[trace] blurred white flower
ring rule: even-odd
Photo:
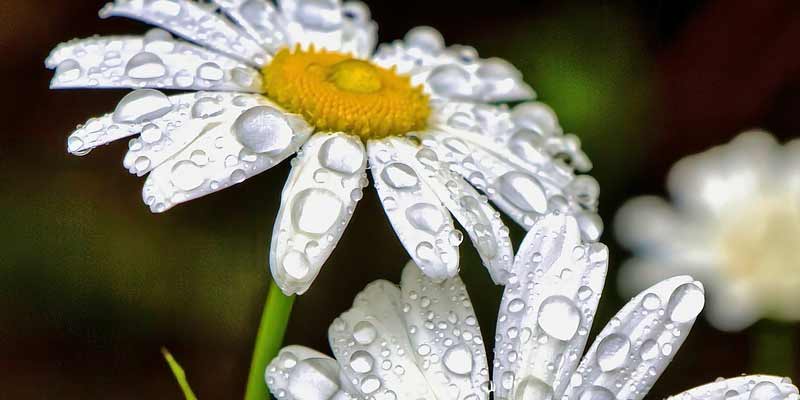
[[[496,282],[505,283],[513,256],[508,231],[489,200],[526,229],[552,210],[572,213],[579,219],[585,241],[598,240],[603,225],[596,213],[598,185],[592,177],[575,175],[592,167],[576,136],[564,134],[553,111],[543,103],[529,102],[510,108],[500,102],[531,100],[535,95],[518,70],[501,58],[480,59],[474,47],[445,45],[442,36],[430,27],[413,28],[402,41],[384,44],[374,53],[377,27],[364,3],[333,0],[279,0],[276,5],[264,0],[215,0],[207,3],[184,0],[118,0],[102,9],[101,16],[125,16],[153,24],[189,41],[180,40],[158,28],[142,36],[112,36],[75,40],[58,46],[45,61],[55,72],[52,88],[133,88],[111,114],[89,120],[68,138],[68,151],[81,156],[98,146],[133,135],[123,164],[134,174],[147,176],[142,197],[154,212],[162,212],[178,204],[230,187],[270,168],[296,153],[271,241],[270,264],[275,280],[286,294],[305,293],[341,237],[368,182],[366,170],[370,169],[383,206],[404,247],[427,275],[440,281],[458,274],[460,234],[450,213],[466,230]],[[160,91],[166,88],[192,92],[168,96]]]
[[[705,283],[709,289],[709,305],[706,316],[713,325],[722,330],[741,330],[763,317],[792,321],[800,319],[800,193],[800,139],[781,145],[767,132],[745,132],[729,143],[680,160],[669,173],[668,187],[673,203],[651,196],[635,198],[621,208],[616,218],[615,229],[619,241],[634,252],[635,257],[625,264],[619,274],[619,283],[623,293],[629,293],[667,276],[684,273],[691,274]]]
[[[642,400],[682,344],[704,304],[703,286],[686,275],[665,280],[637,295],[603,328],[586,354],[582,355],[603,287],[607,268],[607,249],[601,244],[580,244],[578,223],[572,216],[555,215],[540,219],[525,239],[515,259],[514,270],[503,295],[496,328],[492,382],[483,339],[466,289],[458,276],[439,284],[422,275],[411,263],[404,270],[400,288],[386,281],[375,281],[356,297],[352,308],[331,324],[328,335],[335,359],[301,346],[286,346],[266,370],[266,381],[275,397],[282,400],[317,399],[441,399],[468,400],[488,399],[492,390],[496,399]],[[763,382],[768,382],[770,396],[757,399],[797,398],[797,390],[783,379],[752,376],[693,390],[699,399],[722,399],[736,390],[737,399],[744,399]]]

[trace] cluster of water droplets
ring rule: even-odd
[[[272,53],[274,53],[287,44],[287,39],[286,34],[283,29],[285,22],[282,15],[270,1],[264,0],[213,0],[215,4],[219,5],[224,14],[233,21],[237,23],[241,28],[263,47]]]
[[[792,383],[790,379],[772,376],[756,375],[752,376],[743,376],[727,379],[721,378],[714,382],[700,386],[668,398],[670,400],[795,400],[799,399],[798,390]]]
[[[99,12],[101,17],[121,16],[137,19],[153,25],[159,26],[187,39],[213,50],[254,66],[264,65],[270,57],[264,48],[260,45],[248,34],[222,15],[216,12],[216,7],[210,4],[193,1],[177,0],[118,0],[108,4]]]
[[[607,248],[599,243],[585,244],[581,242],[578,224],[574,217],[562,214],[554,214],[539,220],[521,245],[514,264],[514,272],[505,289],[498,315],[494,354],[494,373],[496,396],[501,399],[552,399],[555,393],[562,392],[583,351],[604,283],[608,259]]]
[[[46,61],[47,66],[56,70],[51,84],[52,88],[75,88],[80,87],[101,88],[163,88],[189,90],[225,90],[245,92],[261,92],[261,78],[258,71],[243,63],[224,55],[173,38],[168,32],[158,29],[153,29],[143,36],[116,36],[79,39],[64,43],[55,48]]]
[[[398,41],[381,45],[373,58],[376,63],[387,68],[396,66],[398,73],[410,74],[413,85],[424,84],[428,93],[435,98],[479,102],[514,101],[530,99],[535,95],[533,91],[524,81],[520,72],[506,61],[497,58],[481,59],[473,47],[458,45],[446,47],[444,40],[439,32],[429,27],[418,27],[408,32],[403,41]]]
[[[421,137],[423,145],[433,148],[450,164],[450,168],[462,175],[473,185],[485,193],[498,207],[526,229],[530,229],[539,218],[553,212],[569,213],[577,218],[584,240],[591,242],[598,240],[603,231],[603,223],[596,211],[599,194],[599,185],[595,179],[587,175],[574,175],[576,165],[562,161],[555,153],[549,152],[546,142],[553,138],[567,140],[568,136],[561,135],[555,115],[548,107],[540,103],[526,103],[512,110],[499,106],[433,102],[437,119],[434,132]],[[578,145],[574,146],[573,160],[585,158]]]
[[[282,205],[276,221],[270,254],[272,273],[280,287],[287,293],[301,293],[305,292],[341,237],[353,214],[356,205],[363,195],[362,189],[369,183],[366,174],[366,152],[362,143],[355,137],[340,133],[335,134],[317,133],[307,142],[292,162],[293,167],[282,194]]]
[[[425,277],[415,265],[409,264],[404,271],[400,290],[391,283],[381,281],[371,284],[356,298],[352,309],[345,313],[330,326],[329,335],[331,346],[342,368],[343,375],[361,398],[378,399],[441,398],[472,400],[487,399],[490,388],[484,345],[470,301],[462,282],[457,277],[438,285]]]
[[[704,306],[704,293],[702,285],[688,276],[682,276],[665,280],[642,292],[628,303],[606,326],[600,333],[570,380],[563,399],[603,399],[638,400],[643,398],[669,363],[687,336],[696,318]]]

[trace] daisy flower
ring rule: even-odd
[[[335,359],[301,346],[286,346],[266,370],[266,382],[277,400],[317,399],[441,399],[468,400],[488,399],[491,391],[496,399],[522,399],[639,400],[644,396],[681,346],[705,302],[702,284],[685,275],[665,280],[637,295],[602,330],[584,356],[584,349],[606,277],[608,250],[601,243],[582,244],[577,219],[561,214],[541,218],[523,242],[504,293],[497,319],[493,364],[488,363],[483,339],[466,288],[458,276],[439,283],[427,278],[411,263],[404,269],[400,288],[386,281],[375,281],[356,297],[353,306],[330,325],[328,336]],[[785,395],[797,392],[795,388],[775,378],[751,378],[769,384],[769,393]],[[744,395],[754,386],[735,381],[729,386]]]
[[[800,320],[800,258],[796,255],[800,244],[800,140],[781,145],[768,133],[752,131],[742,134],[729,143],[680,160],[670,171],[667,187],[673,200],[672,204],[660,198],[651,196],[635,198],[621,208],[616,218],[616,233],[621,243],[631,249],[636,257],[627,262],[619,276],[621,288],[629,293],[669,275],[688,272],[703,281],[709,287],[709,306],[706,317],[716,328],[732,331],[741,330],[763,317],[791,321]]]
[[[96,37],[60,44],[45,62],[55,70],[52,88],[133,88],[112,113],[87,121],[68,138],[68,151],[79,156],[114,140],[133,136],[123,163],[134,175],[147,175],[142,196],[153,212],[163,212],[178,204],[230,187],[270,168],[296,153],[283,193],[271,243],[270,264],[275,281],[286,294],[305,293],[341,237],[368,182],[366,170],[370,170],[381,202],[402,244],[425,274],[439,281],[457,275],[462,233],[456,229],[451,214],[463,227],[496,282],[504,283],[514,256],[506,228],[489,201],[526,229],[552,210],[570,212],[578,218],[585,241],[597,241],[603,225],[596,213],[598,185],[592,177],[575,175],[592,167],[574,135],[564,134],[552,109],[532,100],[535,92],[523,82],[521,73],[503,59],[480,59],[474,47],[445,45],[441,34],[429,27],[414,28],[401,40],[375,48],[377,27],[364,3],[332,0],[279,0],[276,6],[265,0],[215,0],[209,3],[184,0],[118,0],[102,9],[100,17],[123,16],[161,27],[141,36]],[[161,90],[178,90],[191,93],[168,95]],[[512,108],[500,103],[527,101]]]

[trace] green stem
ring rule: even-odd
[[[245,395],[245,400],[260,400],[269,399],[269,392],[264,379],[265,371],[270,361],[276,357],[282,345],[285,332],[291,312],[295,296],[285,296],[273,281],[270,285],[268,296],[263,311],[257,334]]]
[[[762,320],[753,328],[751,336],[752,340],[751,373],[766,374],[789,377],[793,376],[797,347],[794,341],[795,337],[795,325],[768,320]]]

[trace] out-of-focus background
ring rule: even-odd
[[[42,63],[51,48],[62,41],[99,34],[144,33],[148,26],[124,19],[101,20],[96,16],[104,0],[4,0],[0,12],[0,109],[3,129],[0,135],[0,399],[180,398],[180,394],[158,350],[169,347],[187,370],[190,382],[201,398],[238,398],[243,393],[252,343],[268,281],[266,262],[269,237],[289,163],[227,190],[183,205],[163,215],[152,215],[140,200],[141,180],[128,174],[120,164],[126,145],[124,140],[77,159],[66,154],[66,137],[77,124],[112,110],[125,91],[48,91],[49,73]],[[739,131],[756,126],[767,128],[784,140],[800,133],[800,2],[789,0],[512,1],[410,0],[369,2],[383,42],[401,38],[410,27],[423,24],[438,27],[449,43],[473,44],[483,56],[501,56],[520,68],[543,100],[555,108],[566,131],[578,133],[595,166],[593,173],[602,186],[601,213],[608,224],[624,199],[643,193],[662,194],[667,168],[679,158],[729,140]],[[286,340],[327,351],[326,327],[368,282],[382,277],[396,282],[407,257],[392,231],[374,194],[368,191],[344,237],[311,290],[297,301]],[[699,320],[677,357],[650,394],[653,400],[723,376],[750,372],[751,333],[723,334]],[[463,273],[487,338],[491,339],[500,290],[491,285],[471,246],[463,245]],[[623,303],[616,293],[614,272],[625,255],[614,242],[610,227],[604,239],[612,251],[611,273],[594,330],[599,329]]]

